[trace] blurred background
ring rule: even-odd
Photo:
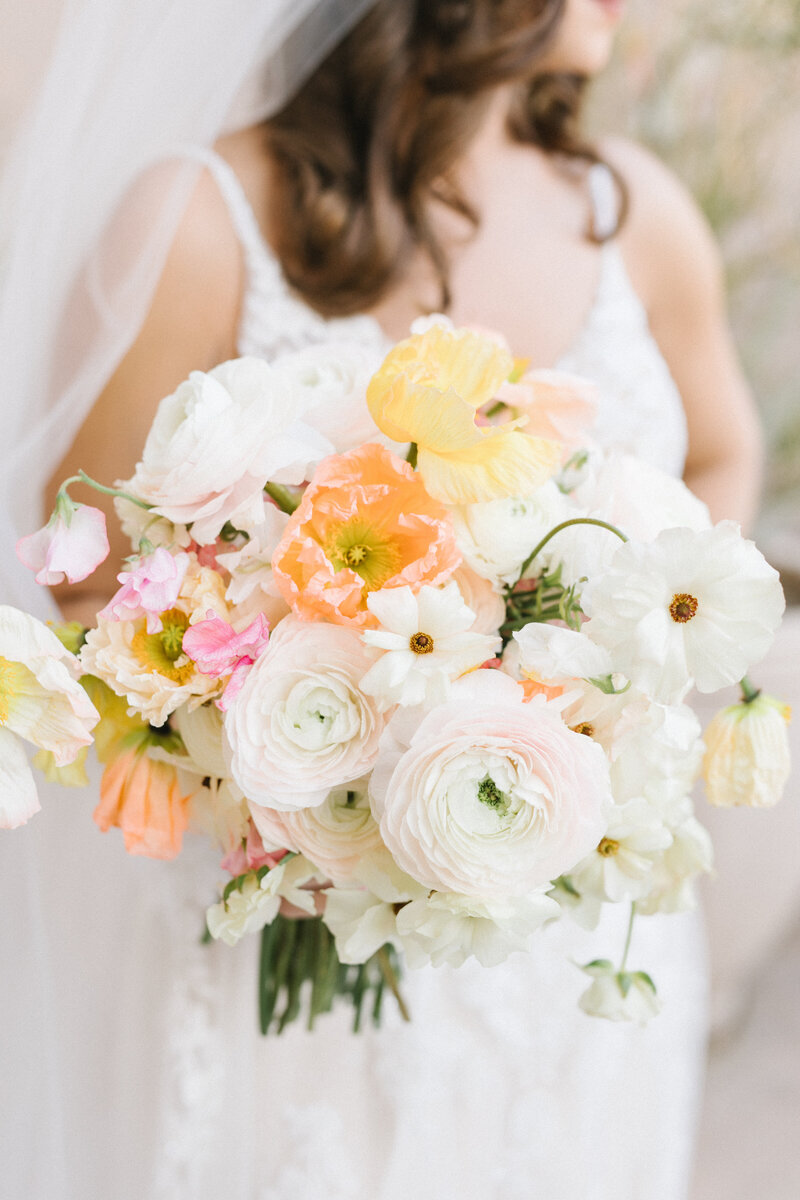
[[[669,164],[695,195],[717,235],[726,262],[731,318],[738,346],[762,413],[769,448],[763,508],[756,536],[762,549],[781,572],[791,608],[774,652],[753,674],[760,686],[791,701],[800,715],[800,392],[800,14],[800,0],[629,0],[614,64],[595,87],[589,114],[591,131],[622,133],[645,143]],[[718,875],[705,890],[712,968],[713,1032],[693,1200],[796,1200],[800,1195],[800,875],[800,772],[797,768],[786,799],[776,812],[710,812],[700,798],[699,815],[712,829],[717,847]],[[0,162],[15,118],[35,86],[65,0],[37,0],[37,20],[24,3],[0,0],[1,23],[15,54],[0,73]],[[792,732],[795,763],[800,767],[800,716]]]
[[[592,131],[623,133],[650,146],[690,188],[715,231],[725,259],[731,319],[738,347],[762,414],[768,450],[763,507],[755,537],[781,575],[791,608],[771,656],[752,672],[761,687],[794,703],[794,775],[782,806],[773,812],[711,812],[700,797],[697,811],[715,838],[718,873],[704,891],[711,958],[713,1030],[693,1200],[795,1200],[800,1194],[800,824],[800,426],[800,0],[658,0],[629,0],[614,63],[595,87],[590,114]]]

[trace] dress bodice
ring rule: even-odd
[[[686,421],[680,395],[650,329],[646,310],[630,279],[617,242],[611,238],[600,245],[600,271],[594,299],[576,339],[556,365],[558,369],[590,378],[598,387],[598,408],[594,436],[599,443],[627,450],[673,474],[681,476],[687,449]],[[264,240],[254,214],[235,173],[224,160],[210,151],[196,152],[215,178],[242,246],[247,276],[237,339],[239,352],[272,359],[280,353],[339,336],[381,348],[391,344],[376,320],[368,315],[325,319],[293,293],[284,276],[279,261]],[[595,229],[601,232],[616,223],[610,208],[617,203],[607,168],[599,164],[589,170],[589,196],[593,207]]]

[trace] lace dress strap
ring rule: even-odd
[[[616,234],[619,223],[620,212],[619,197],[616,180],[609,167],[603,163],[593,163],[587,172],[587,184],[592,220],[592,232],[599,241],[605,242]]]

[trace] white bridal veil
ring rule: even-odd
[[[221,133],[252,124],[278,110],[328,51],[366,11],[373,0],[63,0],[51,54],[0,173],[0,365],[2,372],[0,455],[0,603],[13,603],[46,618],[56,612],[48,594],[14,558],[15,540],[41,523],[41,489],[74,437],[100,390],[137,333],[192,186],[197,165],[169,158],[177,148],[211,144]],[[126,859],[116,838],[100,839],[90,820],[93,797],[41,786],[42,810],[23,830],[0,832],[0,1026],[3,1045],[0,1078],[1,1173],[3,1194],[37,1200],[150,1199],[132,1161],[123,1178],[109,1176],[116,1161],[111,1143],[131,1146],[159,1136],[158,1115],[119,1089],[132,1061],[147,1054],[157,1021],[141,992],[144,973],[129,966],[133,954],[169,959],[173,945],[166,936],[156,947],[144,914],[163,878],[144,861]],[[38,0],[27,0],[28,40],[40,16]],[[245,1195],[230,1176],[227,1195]],[[4,37],[11,60],[18,49]]]

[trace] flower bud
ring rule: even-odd
[[[758,694],[753,700],[740,702],[722,709],[712,720],[704,734],[706,749],[703,764],[703,771],[709,803],[721,807],[744,806],[760,808],[774,806],[781,797],[790,772],[790,759],[787,728],[791,713],[790,706],[769,695]]]

